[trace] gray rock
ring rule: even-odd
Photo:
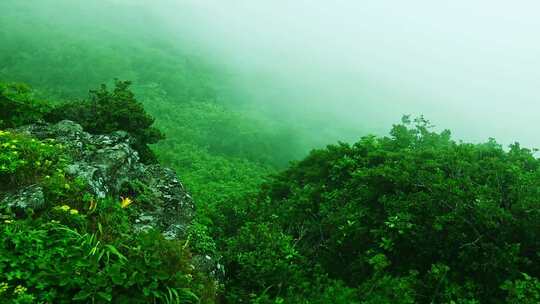
[[[135,231],[145,231],[149,229],[158,229],[169,239],[183,239],[194,214],[194,206],[193,201],[173,171],[158,165],[145,165],[139,162],[138,152],[131,148],[132,139],[127,132],[119,131],[106,135],[93,135],[83,131],[81,126],[71,121],[62,121],[56,124],[36,124],[22,127],[16,130],[42,140],[47,139],[52,140],[64,146],[70,158],[66,171],[68,175],[85,180],[89,187],[89,191],[97,198],[111,197],[120,199],[122,189],[128,182],[140,181],[147,189],[146,205],[133,198],[134,202],[130,207],[138,211],[138,215],[133,225]],[[10,197],[10,204],[31,204],[29,198],[25,199],[19,193],[19,199],[15,201]],[[28,191],[23,194],[31,195]]]
[[[0,206],[7,208],[17,213],[24,213],[30,210],[37,211],[41,210],[45,208],[45,201],[42,189],[39,185],[32,185],[21,189],[18,189],[12,192],[5,194],[0,203]]]

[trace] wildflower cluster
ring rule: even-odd
[[[51,140],[40,141],[27,136],[7,131],[0,131],[0,188],[8,188],[15,184],[20,185],[34,182],[42,177],[52,174],[64,161],[62,157],[62,149],[60,145]]]
[[[54,207],[55,210],[68,213],[72,215],[76,215],[80,213],[79,212],[77,209],[73,208],[72,208],[68,205],[64,205],[60,206]]]
[[[7,282],[3,282],[1,283],[0,284],[0,298],[3,300],[13,297],[12,300],[16,300],[13,302],[8,302],[11,303],[34,303],[35,297],[27,292],[28,292],[28,288],[21,285],[17,285],[10,294],[8,291],[10,288],[9,284]],[[4,301],[1,302],[4,303]]]
[[[22,294],[26,293],[27,289],[26,287],[19,285],[17,286],[16,286],[14,290],[14,294],[18,295],[22,295]]]

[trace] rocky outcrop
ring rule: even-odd
[[[134,201],[129,207],[133,234],[153,229],[161,231],[165,238],[171,240],[189,240],[187,233],[194,215],[195,209],[192,199],[174,172],[157,164],[147,165],[140,162],[137,152],[131,147],[132,139],[126,132],[116,132],[106,135],[95,135],[85,132],[81,126],[71,121],[62,121],[56,124],[35,124],[17,128],[13,132],[25,134],[44,141],[52,141],[63,146],[67,156],[64,173],[71,177],[82,179],[88,187],[87,191],[96,198],[111,198],[120,200],[122,195]],[[39,183],[0,193],[0,206],[22,215],[47,208],[43,189]],[[223,268],[212,254],[197,252],[193,257],[192,262],[196,268],[214,277],[217,285],[223,273]]]
[[[108,135],[93,135],[84,131],[80,125],[70,121],[63,121],[56,124],[36,124],[18,128],[16,132],[23,133],[42,140],[53,140],[63,146],[70,158],[65,171],[70,176],[82,179],[88,184],[89,190],[96,198],[113,197],[118,197],[127,191],[132,191],[133,183],[137,183],[144,191],[144,199],[147,204],[133,204],[138,213],[132,225],[135,231],[143,231],[149,229],[157,229],[163,232],[164,236],[169,239],[180,239],[185,238],[185,234],[194,214],[194,206],[193,201],[173,171],[158,165],[145,165],[140,162],[137,152],[129,145],[133,142],[126,132],[118,132]],[[43,202],[43,195],[39,186],[34,185],[22,189],[18,189],[6,195],[2,201],[6,204],[10,204],[14,207],[38,209]]]

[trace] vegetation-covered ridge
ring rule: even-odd
[[[92,129],[85,124],[100,106],[92,101],[60,106],[67,113],[80,111],[79,122],[96,135],[85,132],[81,126],[69,121],[56,122],[58,107],[43,106],[31,97],[31,91],[23,85],[0,84],[0,112],[11,114],[2,116],[0,136],[0,298],[3,303],[214,303],[217,285],[216,265],[192,250],[197,238],[192,235],[193,202],[173,173],[156,164],[146,165],[139,163],[137,134],[146,134],[140,118],[148,117],[142,108],[128,93],[125,82],[119,82],[113,93],[102,88],[100,96],[119,107],[114,116],[94,116]],[[139,127],[131,129],[137,122]]]
[[[405,73],[401,30],[392,57],[370,56],[369,49],[352,56],[376,64],[373,73],[347,61],[347,70],[338,69],[331,57],[344,52],[338,46],[355,46],[352,40],[334,43],[305,44],[296,29],[284,36],[272,36],[256,54],[250,44],[265,38],[264,31],[253,38],[237,25],[247,22],[274,29],[280,24],[247,18],[230,24],[246,43],[231,57],[213,57],[187,38],[207,26],[188,17],[192,11],[172,10],[161,16],[166,3],[191,1],[57,0],[2,0],[0,24],[0,303],[199,303],[308,304],[443,303],[447,304],[500,303],[540,303],[540,164],[535,152],[516,144],[503,148],[494,139],[480,145],[455,141],[448,131],[437,132],[426,120],[405,118],[386,135],[370,136],[353,126],[375,127],[394,111],[410,112],[420,102],[424,112],[436,107],[414,93],[420,87],[448,99],[461,95],[473,100],[486,79],[455,94],[439,84],[449,77],[424,79],[427,73]],[[311,65],[308,74],[295,71],[292,54],[308,45],[329,68],[320,69],[308,56],[299,61]],[[279,49],[276,38],[292,41],[290,51],[278,53],[270,70],[255,58]],[[449,57],[459,61],[472,84],[471,67],[483,66],[455,55]],[[341,96],[348,99],[338,121],[330,117]],[[233,36],[211,30],[216,47]],[[289,10],[300,25],[311,9]],[[470,119],[459,132],[473,139],[476,132]],[[484,102],[489,105],[516,97],[507,92]],[[499,57],[500,73],[516,66]],[[394,73],[404,90],[386,82]],[[226,12],[240,8],[222,0]],[[422,56],[422,64],[445,70]],[[391,43],[392,35],[370,41]],[[467,119],[457,117],[453,122],[456,129]],[[339,138],[351,142],[325,146]],[[487,118],[481,110],[475,124]],[[267,72],[287,82],[272,81]],[[497,75],[497,67],[484,70]],[[284,8],[269,1],[276,11]],[[388,74],[379,65],[385,60]]]

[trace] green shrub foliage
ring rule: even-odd
[[[130,208],[122,205],[119,198],[96,199],[86,191],[86,184],[80,180],[67,177],[63,170],[68,160],[61,146],[50,141],[41,141],[8,131],[0,131],[0,200],[4,200],[9,189],[16,186],[21,187],[31,184],[40,186],[43,191],[44,205],[34,209],[32,205],[21,209],[8,203],[0,205],[0,298],[3,303],[214,303],[215,284],[193,267],[188,241],[168,241],[157,231],[135,233],[129,224]],[[145,193],[133,192],[137,197]],[[152,204],[141,199],[140,203]]]
[[[0,128],[11,128],[35,122],[43,118],[43,115],[49,110],[49,106],[45,103],[35,99],[31,90],[27,85],[19,83],[6,83],[0,82]]]
[[[53,170],[65,161],[60,152],[61,146],[51,141],[40,141],[8,131],[4,131],[0,130],[0,190],[6,190],[16,186],[23,186],[37,181],[46,177],[48,178],[55,173]]]
[[[459,143],[452,140],[449,131],[433,132],[430,123],[422,118],[412,122],[406,116],[401,124],[394,126],[389,137],[366,136],[354,145],[341,144],[314,151],[306,158],[276,176],[264,186],[257,200],[244,208],[245,223],[237,223],[238,230],[232,229],[230,246],[225,258],[232,270],[240,269],[238,276],[232,274],[230,284],[260,294],[282,297],[285,290],[299,290],[304,277],[297,274],[325,275],[357,290],[356,300],[365,303],[507,303],[531,303],[537,301],[538,295],[540,211],[538,200],[540,188],[540,161],[534,157],[532,151],[515,144],[505,150],[493,140],[480,144]],[[288,257],[294,261],[286,271],[280,269]],[[260,279],[250,281],[241,278],[244,272]],[[285,274],[287,279],[278,277],[277,273]],[[302,264],[301,271],[294,269]]]
[[[107,134],[117,131],[125,131],[132,135],[134,139],[133,147],[138,151],[142,161],[146,163],[156,162],[156,157],[148,145],[156,143],[164,137],[162,133],[156,128],[152,126],[154,122],[154,118],[147,114],[142,104],[136,100],[134,94],[129,88],[131,81],[115,81],[115,88],[110,92],[104,83],[99,89],[90,91],[90,95],[88,100],[66,103],[55,108],[48,117],[49,120],[56,121],[66,119],[74,121],[82,125],[85,130],[91,133],[98,134]]]

